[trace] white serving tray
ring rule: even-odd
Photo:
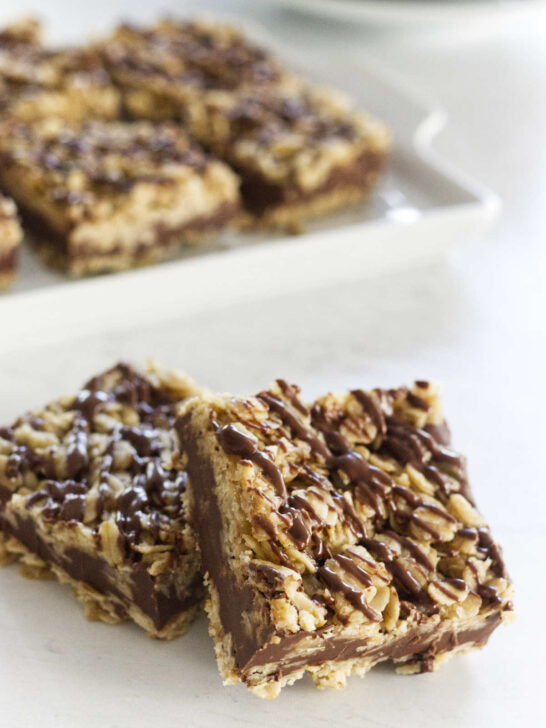
[[[485,23],[489,26],[498,27],[501,22],[520,20],[527,17],[544,18],[543,0],[275,0],[281,5],[315,15],[319,15],[345,21],[377,24],[400,27],[426,27],[432,25],[461,26],[470,23]]]
[[[23,250],[20,276],[12,291],[0,296],[0,316],[4,327],[0,348],[51,341],[51,337],[64,337],[84,331],[90,333],[120,324],[129,314],[138,320],[152,320],[160,310],[165,318],[182,310],[189,314],[234,302],[255,300],[273,294],[313,288],[345,280],[360,279],[417,265],[443,255],[454,245],[477,238],[491,224],[501,207],[497,197],[438,156],[430,144],[447,119],[442,110],[409,94],[400,80],[393,80],[371,59],[364,63],[341,57],[326,60],[306,55],[302,57],[268,37],[261,28],[251,27],[249,33],[267,44],[310,77],[348,92],[360,107],[385,120],[393,132],[394,146],[388,169],[372,199],[349,212],[342,212],[308,225],[306,233],[296,236],[233,233],[207,249],[182,253],[177,259],[144,269],[74,281],[46,269],[31,251]],[[78,34],[78,28],[70,27],[71,40]],[[60,316],[64,322],[61,330],[57,325]],[[79,37],[87,37],[82,27]]]

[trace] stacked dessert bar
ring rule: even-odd
[[[185,631],[204,598],[203,579],[208,591],[207,610],[220,672],[227,683],[243,682],[253,693],[269,699],[308,671],[319,687],[341,688],[350,674],[362,675],[380,661],[391,660],[405,673],[431,671],[453,654],[484,645],[495,628],[513,616],[512,589],[500,550],[476,506],[468,482],[464,458],[451,449],[436,386],[420,381],[411,388],[357,390],[324,396],[309,404],[301,399],[299,389],[282,380],[254,396],[215,395],[201,391],[183,375],[151,366],[146,373],[120,364],[89,382],[81,391],[19,418],[12,426],[0,430],[0,522],[5,560],[20,557],[25,571],[36,577],[50,572],[73,587],[90,617],[115,622],[129,616],[154,636],[169,638]]]

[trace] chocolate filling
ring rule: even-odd
[[[231,634],[236,667],[241,669],[271,637],[274,631],[265,608],[260,606],[255,597],[254,590],[237,579],[224,554],[222,544],[223,525],[222,517],[215,493],[216,483],[213,469],[210,463],[199,456],[197,439],[189,425],[190,413],[177,421],[175,426],[184,450],[188,457],[187,470],[198,505],[194,510],[192,525],[197,534],[204,568],[208,573],[213,586],[218,591],[220,619],[225,634]],[[256,619],[260,620],[261,624],[256,625]]]
[[[35,525],[31,519],[16,516],[16,525],[0,514],[0,528],[18,539],[27,549],[41,558],[47,563],[55,564],[66,572],[72,579],[86,583],[98,592],[108,596],[116,602],[115,608],[119,617],[127,617],[127,610],[131,603],[135,604],[146,615],[150,618],[158,631],[164,628],[171,619],[200,601],[203,593],[197,588],[197,580],[201,578],[198,574],[195,581],[188,589],[187,596],[180,597],[172,588],[165,592],[155,589],[153,579],[141,563],[133,567],[132,588],[132,603],[114,584],[115,577],[114,570],[105,559],[71,547],[61,554],[56,552],[36,531]]]
[[[280,677],[308,666],[316,666],[328,661],[340,662],[357,657],[368,656],[375,662],[390,659],[398,661],[411,658],[421,662],[421,672],[432,669],[434,655],[465,643],[484,644],[501,621],[500,613],[491,614],[479,627],[459,631],[451,630],[443,631],[441,625],[428,631],[414,627],[407,634],[386,645],[375,647],[366,652],[368,639],[327,638],[323,636],[326,627],[313,632],[301,632],[290,635],[281,635],[278,643],[270,643],[274,631],[265,608],[259,604],[253,589],[240,581],[228,563],[222,547],[223,531],[222,516],[216,496],[217,483],[211,463],[199,455],[198,439],[190,426],[191,412],[176,422],[177,432],[188,459],[187,470],[196,504],[193,514],[193,526],[196,531],[201,551],[203,565],[218,593],[220,619],[224,633],[232,637],[233,657],[242,679],[247,678],[253,669],[275,664],[275,676]],[[305,655],[290,657],[298,643],[310,638],[311,643],[305,646]]]
[[[174,617],[201,601],[204,596],[204,589],[201,572],[197,572],[191,584],[186,589],[186,593],[190,596],[179,597],[172,589],[166,592],[154,588],[154,581],[142,563],[134,569],[132,594],[134,603],[147,615],[151,618],[157,629],[161,629]]]
[[[276,664],[275,675],[279,678],[308,666],[317,666],[330,661],[341,662],[355,658],[369,657],[374,664],[384,660],[404,661],[410,659],[420,663],[420,672],[432,671],[435,656],[463,644],[484,645],[493,631],[502,621],[501,614],[491,614],[480,627],[460,631],[448,630],[443,632],[438,628],[423,634],[418,628],[411,629],[408,633],[386,645],[366,650],[369,641],[365,639],[330,638],[325,640],[321,639],[321,629],[315,633],[303,632],[283,637],[278,644],[269,644],[245,665],[243,674],[248,675],[252,669],[270,664]],[[287,659],[300,642],[309,637],[313,639],[312,650],[306,645],[306,655]]]
[[[130,258],[136,263],[145,258],[156,249],[163,252],[170,247],[182,242],[181,237],[188,233],[203,233],[225,227],[238,211],[238,204],[234,202],[222,202],[211,215],[199,216],[180,226],[174,228],[159,224],[155,230],[155,238],[153,244],[136,244],[131,250],[116,244],[107,250],[94,248],[90,245],[79,245],[73,252],[69,249],[67,235],[62,233],[55,229],[40,215],[26,208],[20,209],[25,226],[34,235],[38,242],[43,242],[58,252],[60,256],[69,266],[73,263],[97,257],[106,259],[104,265],[108,269],[108,258],[119,255],[129,253]]]
[[[363,193],[367,191],[371,183],[379,173],[386,158],[386,153],[366,152],[352,163],[342,167],[334,167],[326,181],[317,187],[307,190],[293,184],[279,185],[270,182],[257,172],[246,169],[233,164],[234,169],[242,178],[241,192],[245,206],[252,214],[261,215],[273,208],[283,205],[295,205],[299,203],[308,202],[325,194],[346,188],[350,189],[361,188]]]

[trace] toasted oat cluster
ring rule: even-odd
[[[0,291],[11,284],[16,275],[17,267],[18,250],[22,239],[22,232],[18,218],[15,204],[12,200],[0,195]]]
[[[238,206],[238,180],[231,170],[222,163],[205,155],[178,126],[165,124],[153,125],[147,122],[116,122],[93,120],[72,126],[58,118],[48,118],[40,123],[28,124],[14,120],[5,125],[0,143],[0,183],[15,196],[29,226],[37,230],[42,249],[48,260],[59,263],[73,275],[119,269],[155,261],[172,253],[181,243],[199,239],[205,232],[225,226],[234,215]]]
[[[82,390],[19,418],[12,426],[0,429],[0,556],[5,562],[18,557],[26,574],[35,578],[53,573],[60,581],[71,584],[77,597],[83,602],[87,617],[113,623],[130,617],[154,637],[170,638],[184,632],[201,605],[203,591],[193,534],[187,523],[183,499],[187,475],[175,466],[173,422],[177,405],[198,390],[185,375],[152,365],[143,373],[124,363],[88,381]]]
[[[470,492],[464,459],[451,449],[436,387],[426,381],[392,390],[356,390],[340,395],[328,394],[307,407],[300,398],[298,388],[279,379],[272,388],[253,397],[208,396],[192,400],[175,424],[188,474],[191,516],[210,592],[209,617],[220,669],[227,682],[241,681],[261,697],[273,697],[308,670],[319,687],[341,687],[350,673],[363,674],[379,661],[392,659],[404,673],[430,671],[449,655],[484,644],[495,627],[512,616],[512,590],[499,549]]]
[[[83,120],[89,116],[115,118],[120,114],[120,93],[113,85],[99,52],[90,48],[71,48],[55,50],[47,48],[42,44],[40,27],[36,21],[31,20],[6,28],[0,35],[0,114],[12,116],[28,121],[38,120],[47,116],[58,116],[71,121]]]
[[[349,204],[366,196],[374,185],[389,149],[389,136],[383,124],[362,114],[356,114],[332,92],[313,88],[284,68],[266,51],[249,43],[238,31],[220,24],[207,22],[180,23],[164,21],[151,28],[121,27],[102,44],[106,65],[121,88],[128,111],[136,117],[162,119],[180,119],[197,139],[234,168],[242,178],[243,200],[252,222],[296,228],[302,220]]]

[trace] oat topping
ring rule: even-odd
[[[205,171],[208,159],[177,126],[165,124],[155,126],[145,122],[135,123],[92,121],[74,127],[55,119],[32,125],[21,123],[12,124],[0,147],[5,165],[16,165],[43,179],[43,185],[48,188],[51,201],[93,205],[106,196],[123,195],[138,184],[169,185],[185,174],[187,167],[192,173]]]
[[[89,381],[76,397],[68,397],[51,403],[44,409],[25,415],[0,433],[0,477],[3,488],[24,497],[27,509],[47,520],[79,523],[97,536],[105,522],[110,522],[123,538],[128,558],[140,560],[149,546],[160,544],[173,548],[176,540],[183,537],[185,519],[181,496],[185,487],[185,474],[175,471],[173,463],[174,440],[171,428],[179,400],[196,391],[190,382],[182,378],[163,382],[161,370],[152,369],[149,376],[140,374],[129,365],[121,364],[113,369]]]

